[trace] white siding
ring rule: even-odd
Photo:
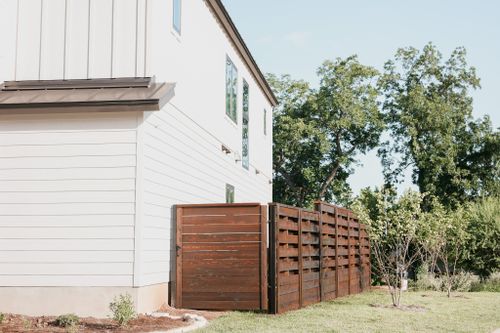
[[[228,182],[236,187],[236,201],[241,202],[260,202],[265,203],[271,200],[270,185],[266,179],[254,172],[250,172],[241,167],[241,163],[236,163],[232,154],[228,155],[221,151],[221,140],[204,129],[180,110],[169,104],[162,111],[146,113],[144,127],[144,140],[143,199],[144,203],[141,278],[141,286],[168,281],[170,272],[171,250],[175,242],[172,238],[174,224],[172,218],[172,209],[175,204],[204,203],[218,203],[225,202],[225,186]]]
[[[2,0],[0,3],[2,35],[0,41],[2,46],[0,54],[0,80],[77,79],[109,77],[133,77],[145,75],[146,62],[146,4],[147,0]]]
[[[269,182],[272,174],[272,135],[271,106],[247,68],[216,20],[203,1],[183,1],[182,33],[179,37],[172,29],[172,1],[152,0],[151,4],[151,74],[156,75],[159,81],[172,81],[177,83],[174,99],[159,112],[147,112],[144,119],[142,148],[143,154],[143,209],[140,264],[140,286],[169,281],[175,239],[172,239],[174,224],[172,213],[174,204],[225,202],[225,184],[229,183],[235,187],[235,201],[240,202],[259,202],[265,204],[272,200],[272,186]],[[225,64],[227,54],[238,68],[238,123],[234,124],[225,114]],[[250,170],[245,170],[235,156],[241,156],[242,140],[242,79],[248,82],[250,89]],[[263,109],[268,109],[268,136],[263,133]],[[221,150],[222,143],[234,152],[228,155]]]
[[[132,286],[133,279],[135,220],[136,137],[137,113],[91,114],[7,115],[0,116],[0,286]]]
[[[1,36],[11,48],[0,53],[0,81],[9,80],[113,77],[155,75],[158,81],[176,82],[175,98],[159,112],[148,112],[136,118],[136,114],[112,114],[12,116],[0,116],[0,286],[28,285],[55,286],[141,286],[170,281],[171,250],[175,245],[172,239],[172,210],[174,204],[225,202],[225,183],[235,186],[235,201],[267,203],[272,200],[272,136],[271,105],[203,0],[183,0],[182,33],[179,37],[172,29],[172,1],[167,0],[5,0],[5,6],[9,12],[8,37]],[[235,125],[225,114],[225,56],[230,57],[238,69],[238,121]],[[250,89],[250,170],[245,170],[236,158],[242,155],[242,79],[248,82]],[[268,135],[263,134],[263,109],[268,111]],[[224,154],[221,145],[229,147],[233,153]]]

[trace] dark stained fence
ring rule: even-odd
[[[314,211],[278,204],[270,204],[270,211],[269,288],[270,313],[281,313],[299,308],[314,303],[361,292],[370,287],[370,253],[368,236],[365,228],[357,219],[351,211],[324,203],[317,202]]]
[[[267,290],[267,208],[258,204],[209,204],[207,205],[182,205],[176,206],[176,277],[173,300],[177,308],[185,308],[211,310],[266,310],[268,305]]]

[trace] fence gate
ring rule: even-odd
[[[214,310],[266,310],[268,306],[267,293],[267,207],[259,204],[210,204],[208,205],[184,205],[176,206],[176,270],[174,288],[175,294],[172,300],[177,308],[184,308]]]

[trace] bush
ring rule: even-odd
[[[3,313],[0,313],[0,324],[2,324],[5,317]]]
[[[470,236],[467,246],[468,250],[464,260],[459,265],[466,270],[474,272],[485,278],[495,272],[500,270],[500,197],[496,196],[483,199],[471,205],[469,210],[470,214],[469,218],[470,222],[468,226],[467,231]]]
[[[113,302],[110,303],[109,307],[113,315],[113,319],[121,326],[125,326],[128,322],[136,317],[136,313],[135,313],[133,301],[131,295],[127,294],[122,294],[117,297],[115,297]]]
[[[417,269],[416,276],[416,280],[413,285],[414,289],[418,291],[430,291],[428,290],[437,291],[441,291],[443,284],[443,280],[435,276],[435,274],[428,272],[428,266],[424,264]]]
[[[55,325],[65,328],[78,326],[79,322],[79,318],[77,315],[73,314],[64,314],[66,315],[61,315],[55,319]]]
[[[452,291],[463,292],[468,292],[472,290],[472,286],[480,281],[479,277],[478,276],[468,272],[458,272],[452,276],[451,283],[451,289]]]
[[[474,283],[472,287],[472,291],[481,292],[481,291],[494,292],[500,292],[500,272],[494,272],[486,279],[480,282]]]
[[[418,291],[446,291],[446,281],[443,277],[437,276],[433,273],[429,273],[427,265],[423,264],[417,269],[416,276],[416,280],[413,284],[413,288]],[[462,272],[462,271],[450,276],[451,280],[451,291],[460,292],[464,292],[473,291],[473,288],[476,288],[480,281],[478,276],[468,272]]]

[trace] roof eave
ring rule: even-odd
[[[221,1],[222,0],[204,0],[209,6],[231,41],[249,69],[254,78],[257,82],[271,104],[274,108],[278,103],[277,99],[268,83],[244,41],[242,37]]]

